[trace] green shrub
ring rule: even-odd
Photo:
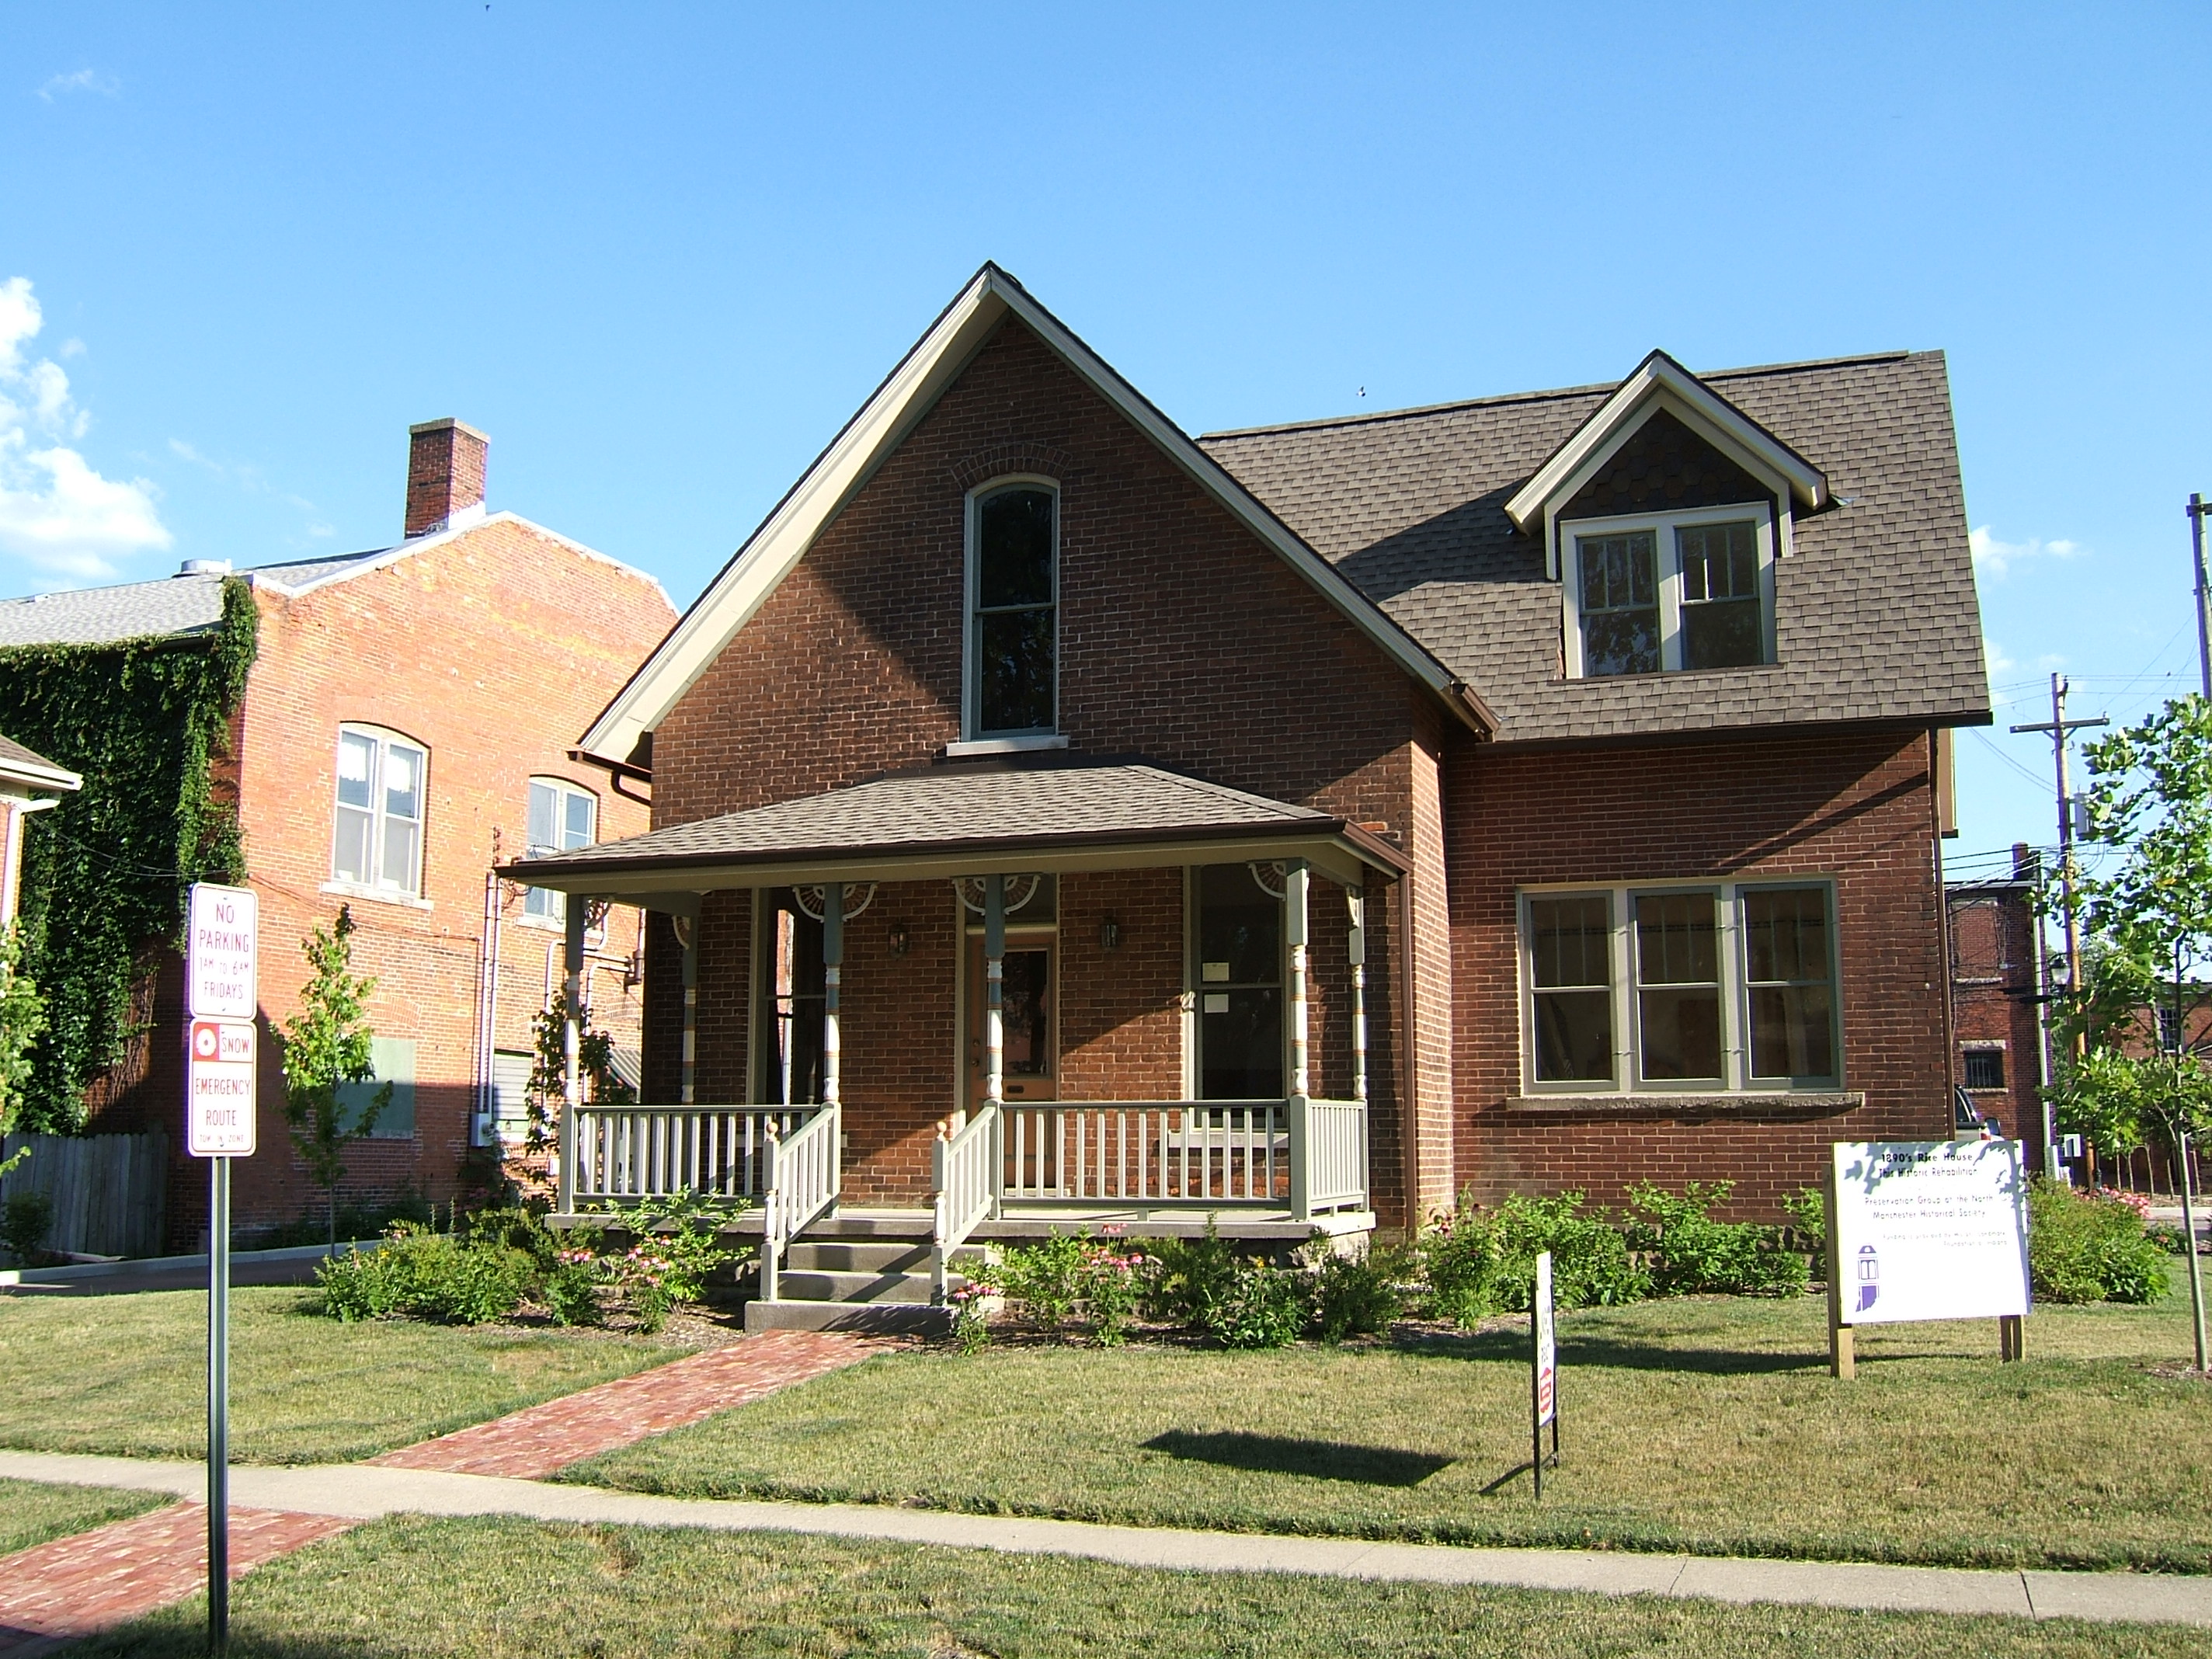
[[[1288,1346],[1295,1342],[1309,1321],[1304,1273],[1283,1270],[1262,1261],[1239,1262],[1225,1291],[1209,1306],[1203,1328],[1227,1348],[1266,1349]]]
[[[1726,1201],[1734,1182],[1689,1182],[1680,1196],[1648,1183],[1630,1188],[1631,1208],[1638,1218],[1629,1224],[1626,1243],[1649,1255],[1655,1289],[1661,1294],[1786,1295],[1802,1293],[1809,1278],[1805,1257],[1784,1247],[1779,1230],[1748,1223],[1733,1224],[1713,1220],[1710,1212]]]
[[[41,1252],[52,1224],[54,1208],[51,1197],[42,1191],[21,1191],[7,1198],[4,1211],[0,1211],[0,1243],[3,1243],[21,1267],[32,1267]]]
[[[379,1252],[350,1251],[328,1257],[317,1265],[316,1277],[322,1297],[321,1311],[346,1323],[388,1317],[397,1311],[392,1276],[382,1270],[375,1259]]]
[[[1072,1319],[1083,1298],[1090,1260],[1084,1240],[1076,1235],[1055,1233],[1037,1245],[1006,1247],[1000,1255],[998,1277],[1006,1296],[1023,1305],[1032,1320],[1044,1329],[1058,1332]]]
[[[1543,1198],[1512,1194],[1494,1210],[1483,1210],[1465,1198],[1460,1210],[1425,1234],[1418,1249],[1435,1315],[1469,1327],[1499,1311],[1527,1311],[1533,1296],[1535,1256],[1548,1249],[1553,1255],[1554,1304],[1562,1309],[1632,1303],[1650,1294],[1650,1275],[1632,1260],[1622,1234],[1600,1216],[1583,1214],[1583,1193],[1570,1191]]]
[[[552,1268],[561,1244],[536,1214],[516,1206],[478,1210],[467,1217],[465,1237],[471,1244],[491,1244],[522,1251],[531,1256],[542,1272]]]
[[[1782,1200],[1782,1206],[1790,1218],[1790,1224],[1804,1249],[1816,1255],[1825,1252],[1826,1238],[1826,1198],[1820,1188],[1806,1188]]]
[[[1349,1336],[1375,1334],[1386,1330],[1404,1310],[1406,1299],[1402,1285],[1408,1264],[1404,1251],[1372,1245],[1364,1258],[1347,1257],[1322,1245],[1324,1251],[1314,1272],[1310,1291],[1314,1330],[1325,1343],[1337,1344]]]
[[[1148,1319],[1204,1330],[1212,1308],[1228,1295],[1236,1279],[1238,1259],[1232,1249],[1219,1237],[1211,1216],[1201,1237],[1164,1237],[1143,1240],[1146,1258],[1140,1303]]]
[[[324,1311],[345,1322],[404,1316],[465,1324],[483,1323],[513,1314],[537,1277],[536,1264],[527,1254],[492,1243],[459,1243],[453,1237],[405,1222],[393,1224],[380,1249],[331,1257],[318,1264],[317,1278],[323,1294]]]
[[[1089,1245],[1082,1284],[1082,1310],[1097,1340],[1103,1346],[1117,1346],[1124,1340],[1127,1328],[1136,1315],[1142,1298],[1146,1258],[1141,1251],[1101,1243]]]
[[[2034,1295],[2056,1304],[2105,1301],[2145,1304],[2159,1300],[2170,1291],[2163,1247],[2148,1234],[2139,1209],[2117,1199],[2082,1193],[2050,1178],[2038,1178],[2030,1186],[2030,1267]]]

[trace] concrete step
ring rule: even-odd
[[[832,1238],[918,1238],[927,1242],[933,1234],[933,1216],[929,1210],[857,1210],[840,1208],[814,1221],[804,1231],[805,1238],[816,1240]]]
[[[745,1328],[748,1333],[778,1329],[829,1330],[890,1334],[915,1334],[935,1337],[949,1334],[954,1316],[951,1309],[911,1303],[860,1303],[780,1300],[773,1304],[755,1300],[745,1304]]]
[[[929,1273],[801,1270],[787,1269],[779,1275],[779,1295],[784,1300],[868,1304],[928,1304],[933,1298],[933,1283]],[[952,1274],[948,1288],[957,1288],[967,1282],[961,1276]]]
[[[791,1243],[786,1255],[787,1270],[883,1273],[928,1273],[932,1263],[933,1246],[930,1242],[898,1239],[819,1239],[810,1234]],[[963,1246],[953,1254],[955,1262],[977,1263],[985,1256],[980,1246]]]

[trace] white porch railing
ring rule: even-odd
[[[575,1109],[569,1143],[562,1148],[560,1208],[572,1214],[579,1205],[618,1204],[691,1192],[710,1198],[761,1200],[769,1189],[768,1147],[775,1137],[788,1137],[817,1109],[811,1106],[654,1105],[593,1106]]]
[[[1357,1103],[1292,1100],[1026,1103],[1006,1108],[1003,1197],[1006,1202],[1291,1207],[1299,1217],[1365,1200],[1365,1107]],[[1301,1171],[1317,1152],[1324,1167]]]
[[[1001,1139],[1004,1120],[999,1109],[988,1105],[956,1131],[949,1122],[941,1126],[933,1149],[933,1298],[941,1306],[947,1294],[951,1257],[982,1221],[997,1214],[1001,1207],[999,1177],[1004,1168]]]
[[[761,1300],[777,1301],[781,1264],[790,1242],[836,1203],[841,1188],[842,1110],[834,1101],[820,1107],[790,1135],[769,1140],[763,1177],[767,1183],[759,1283]]]

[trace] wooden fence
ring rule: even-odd
[[[0,1205],[21,1192],[46,1194],[53,1206],[53,1222],[44,1243],[47,1250],[114,1256],[150,1256],[159,1253],[163,1244],[168,1154],[166,1135],[153,1133],[76,1137],[12,1134],[6,1137],[0,1163],[27,1146],[31,1155],[0,1181]]]

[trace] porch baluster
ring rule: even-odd
[[[823,942],[824,969],[824,1016],[822,1061],[822,1090],[823,1104],[836,1104],[841,1099],[841,999],[844,888],[842,883],[830,882],[823,886]]]
[[[1308,970],[1308,902],[1310,878],[1307,862],[1300,858],[1285,862],[1285,898],[1286,932],[1289,944],[1291,1064],[1291,1094],[1302,1097],[1309,1094]]]

